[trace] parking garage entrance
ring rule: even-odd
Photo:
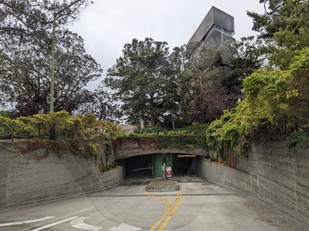
[[[165,163],[167,167],[172,167],[172,175],[180,175],[197,174],[197,158],[195,155],[181,154],[153,154],[151,155],[146,155],[131,157],[124,160],[125,169],[127,178],[128,177],[150,176],[155,177],[162,177],[162,164]]]

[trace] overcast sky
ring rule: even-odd
[[[71,29],[81,35],[84,39],[86,51],[96,59],[101,65],[104,71],[101,80],[105,77],[107,69],[112,67],[118,57],[122,55],[123,44],[130,43],[134,37],[142,41],[146,37],[150,37],[157,41],[165,41],[169,43],[170,51],[175,47],[187,43],[211,7],[214,6],[233,16],[235,24],[235,33],[234,37],[238,39],[244,36],[253,35],[252,29],[252,20],[246,15],[246,11],[263,12],[263,4],[259,4],[259,0],[93,0],[94,4],[87,7],[81,14],[79,18],[73,25]],[[91,89],[96,87],[100,82],[99,80],[88,85]]]

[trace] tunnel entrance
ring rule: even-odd
[[[124,159],[125,172],[127,177],[162,177],[162,164],[165,163],[168,167],[172,167],[173,176],[186,175],[196,175],[198,171],[197,170],[197,159],[199,158],[194,155],[178,154],[154,154],[150,155],[145,155],[132,157]]]
[[[138,156],[132,157],[125,159],[125,173],[127,177],[133,177],[150,176],[150,178],[153,174],[152,159],[152,155],[145,155],[141,156]]]
[[[173,173],[176,175],[188,175],[190,171],[191,165],[193,161],[194,158],[188,157],[179,157],[176,155],[174,156]]]

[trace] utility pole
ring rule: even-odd
[[[54,14],[53,17],[53,22],[52,37],[52,41],[51,58],[51,77],[50,94],[50,113],[54,112],[54,85],[55,67],[55,36],[56,18],[56,14]]]
[[[83,0],[76,0],[58,12],[53,14],[53,18],[52,33],[52,38],[51,57],[51,71],[50,90],[50,112],[54,112],[54,91],[55,73],[55,43],[56,37],[55,39],[56,24],[57,16],[59,15],[67,9],[79,2]]]
[[[52,38],[51,57],[51,71],[50,90],[50,113],[54,112],[54,94],[55,74],[55,55],[56,31],[56,24],[57,16],[73,5],[83,0],[76,0],[58,12],[53,14],[52,34]],[[51,125],[49,132],[49,139],[51,140],[55,140],[56,136],[55,126],[53,125]]]

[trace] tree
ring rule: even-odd
[[[234,109],[227,111],[217,120],[211,123],[207,132],[207,142],[209,146],[216,149],[221,153],[226,153],[227,149],[240,153],[247,147],[249,139],[259,134],[283,135],[287,136],[296,131],[308,132],[309,124],[309,95],[308,91],[309,87],[309,48],[300,50],[292,60],[287,70],[269,69],[261,69],[256,71],[245,79],[243,84],[244,98]]]
[[[22,122],[21,120],[17,119],[12,119],[8,117],[4,116],[0,116],[0,135],[9,135],[11,138],[13,142],[19,132],[23,132],[32,133],[34,130],[34,128]]]
[[[109,93],[105,91],[103,87],[98,87],[98,88],[93,91],[95,92],[89,92],[88,98],[85,103],[81,104],[78,108],[74,113],[79,114],[85,115],[88,114],[92,114],[96,116],[99,120],[107,120],[113,122],[119,122],[120,118],[122,117],[122,113],[119,108],[121,107],[113,100],[113,99]]]
[[[233,55],[229,59],[227,64],[228,70],[222,84],[231,92],[235,93],[240,99],[242,96],[241,90],[243,81],[245,78],[261,67],[264,61],[265,57],[261,53],[261,48],[263,45],[261,40],[257,40],[252,36],[248,37],[244,37],[239,40],[235,40],[231,42],[229,52]]]
[[[260,134],[264,136],[267,134],[287,137],[293,134],[292,142],[294,146],[298,143],[308,143],[309,111],[309,52],[308,48],[309,42],[309,2],[301,0],[260,0],[260,3],[264,3],[265,9],[265,14],[261,15],[253,12],[248,12],[248,15],[253,18],[254,22],[253,30],[259,31],[258,42],[261,46],[253,53],[264,56],[268,62],[265,68],[255,71],[243,80],[244,99],[233,109],[225,112],[220,119],[212,122],[207,131],[207,140],[208,146],[214,148],[220,153],[225,155],[232,150],[238,153],[242,153],[249,145],[250,138]]]
[[[187,60],[185,51],[186,49],[185,45],[179,47],[175,47],[172,52],[168,57],[169,65],[169,79],[166,83],[166,99],[163,106],[166,112],[165,115],[165,126],[174,128],[185,123],[189,122],[189,110],[192,99],[191,97],[190,90],[192,88],[189,82],[184,73]]]
[[[19,117],[14,120],[7,118],[11,121],[17,121],[23,125],[20,130],[25,133],[27,131],[26,129],[32,128],[32,134],[41,138],[46,138],[50,133],[50,128],[52,127],[56,130],[53,139],[79,138],[80,139],[92,139],[102,135],[102,134],[106,134],[110,137],[115,138],[123,133],[122,129],[117,126],[117,125],[105,120],[98,120],[96,116],[92,114],[73,116],[65,111],[60,111],[44,114],[36,114],[31,116],[25,117]],[[2,120],[2,116],[0,116],[0,125]],[[1,129],[0,134],[1,136]]]
[[[2,33],[0,44],[0,89],[1,103],[10,102],[15,106],[20,115],[29,115],[48,111],[50,85],[50,56],[52,44],[52,31],[55,26],[53,23],[55,17],[57,27],[56,34],[56,75],[55,90],[56,104],[55,109],[60,110],[64,109],[70,112],[74,110],[87,99],[87,92],[83,88],[90,81],[97,79],[100,75],[102,71],[100,67],[92,57],[85,53],[83,41],[81,37],[65,28],[68,23],[76,18],[80,12],[90,1],[86,0],[64,1],[47,1],[39,0],[34,2],[26,0],[0,0],[0,6],[3,16],[0,20],[0,30]]]
[[[45,39],[51,39],[51,37],[46,34],[51,31],[53,26],[53,17],[56,16],[57,23],[58,27],[66,26],[69,22],[75,20],[78,16],[81,10],[91,2],[90,0],[58,0],[53,1],[37,0],[33,1],[25,0],[0,0],[0,7],[2,15],[0,22],[0,30],[2,35],[6,34],[14,38],[16,37],[20,42],[31,41],[42,46],[45,42],[49,42]]]
[[[308,92],[309,86],[309,48],[304,48],[296,54],[292,61],[289,68],[292,78],[290,79],[289,84],[291,88],[297,90],[297,95],[294,99],[290,106],[291,110],[290,111],[290,116],[296,120],[296,128],[298,129],[309,130],[309,90]]]
[[[180,99],[184,99],[188,102],[180,105],[186,105],[187,122],[195,122],[202,123],[209,122],[218,117],[223,113],[223,110],[228,109],[234,106],[240,92],[240,80],[235,81],[235,79],[240,79],[235,70],[236,65],[232,63],[233,55],[236,55],[238,50],[230,44],[232,43],[228,41],[219,47],[209,47],[199,43],[193,43],[189,44],[182,50],[184,58],[183,70],[180,76],[182,86],[188,86],[182,89],[182,95],[186,96]]]
[[[66,138],[65,131],[69,130],[69,126],[70,127],[74,125],[74,117],[70,116],[68,112],[64,111],[58,111],[60,112],[56,112],[45,114],[36,114],[32,116],[30,120],[32,124],[36,124],[38,127],[40,132],[43,131],[43,134],[48,134],[54,136],[49,138],[51,139],[52,140],[56,139],[57,135],[59,138],[60,134],[64,134],[64,138]],[[54,134],[50,134],[50,131],[52,127],[54,130]]]
[[[115,91],[115,96],[124,102],[122,107],[124,114],[128,116],[128,121],[133,123],[138,124],[141,119],[147,125],[155,126],[160,120],[164,112],[163,107],[164,101],[166,94],[166,83],[169,79],[168,72],[168,47],[166,42],[157,42],[150,38],[146,38],[144,41],[133,39],[131,44],[125,44],[123,51],[123,56],[117,59],[115,65],[108,70],[108,74],[105,83]]]
[[[155,42],[147,37],[144,42],[134,39],[131,44],[126,44],[123,53],[123,57],[118,58],[113,68],[109,69],[105,83],[115,91],[114,95],[124,102],[123,109],[130,122],[138,124],[140,119],[145,120],[146,124],[153,126],[158,124],[174,128],[179,125],[187,124],[193,121],[202,123],[219,117],[223,112],[223,110],[228,109],[235,105],[237,98],[240,98],[241,93],[240,91],[242,79],[250,74],[259,67],[261,61],[255,53],[256,51],[251,38],[243,39],[241,42],[232,44],[228,42],[219,47],[209,47],[201,45],[201,43],[193,43],[179,47],[175,47],[170,55],[165,42]],[[248,44],[252,45],[245,49],[244,46]],[[209,97],[213,94],[216,98]]]
[[[207,91],[202,92],[194,101],[194,103],[192,107],[191,112],[190,118],[192,122],[199,123],[208,123],[219,118],[223,114],[223,110],[230,109],[235,106],[235,95],[228,93],[226,89],[222,87],[218,86],[214,86]]]
[[[18,45],[24,44],[26,46],[30,44],[45,51],[46,55],[51,53],[52,37],[52,33],[54,17],[55,15],[55,21],[58,28],[62,29],[71,21],[77,18],[80,12],[90,1],[88,0],[74,0],[70,1],[66,0],[62,1],[62,0],[49,1],[41,0],[32,1],[26,0],[0,0],[1,19],[0,20],[0,31],[3,39],[1,42],[0,50],[4,51],[11,46],[12,42]]]
[[[50,68],[49,59],[45,59],[48,51],[41,49],[30,43],[26,45],[16,45],[12,43],[9,50],[11,53],[9,57],[3,61],[3,65],[0,64],[2,68],[0,79],[1,86],[0,89],[7,100],[16,104],[15,106],[20,115],[31,115],[48,111],[50,80]],[[100,75],[102,71],[99,64],[90,56],[85,53],[83,39],[76,34],[66,30],[60,30],[57,32],[58,42],[56,48],[56,67],[55,98],[56,110],[66,110],[70,112],[77,109],[80,104],[84,103],[87,98],[87,91],[83,89],[89,81],[97,79]]]
[[[278,66],[283,69],[288,68],[289,64],[294,56],[297,55],[297,51],[309,46],[309,26],[308,22],[309,18],[309,2],[301,0],[260,0],[260,3],[264,3],[265,7],[265,14],[261,15],[254,12],[246,12],[253,20],[254,24],[252,29],[260,33],[259,39],[263,40],[265,44],[264,53],[269,55],[270,64],[273,65]]]

